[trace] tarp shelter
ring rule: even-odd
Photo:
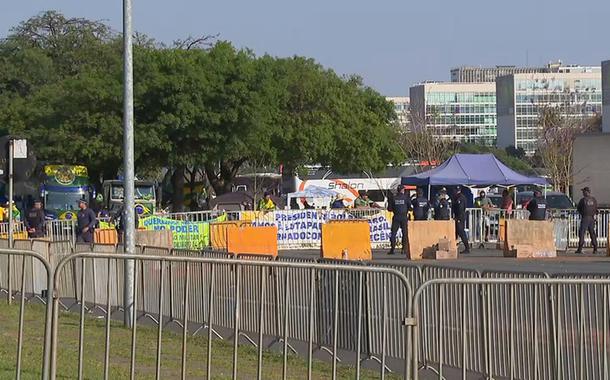
[[[314,198],[331,199],[335,197],[339,192],[333,190],[324,188],[319,186],[309,186],[304,189],[300,191],[287,194],[288,202],[289,206],[292,199],[305,198],[311,199]]]
[[[548,185],[546,179],[538,177],[529,177],[518,173],[508,167],[501,162],[492,154],[456,154],[436,168],[412,176],[402,177],[401,184],[405,185],[424,186],[451,186],[455,185],[472,186],[489,186],[494,185],[503,186],[526,185]]]

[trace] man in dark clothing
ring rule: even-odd
[[[419,221],[428,219],[429,203],[427,199],[423,195],[423,190],[420,188],[417,189],[417,194],[416,198],[412,200],[412,204],[414,217],[414,220]]]
[[[581,217],[581,222],[579,230],[579,244],[576,253],[580,254],[584,245],[585,234],[588,232],[590,236],[593,248],[593,253],[597,254],[597,235],[595,229],[595,218],[598,212],[598,205],[596,200],[592,195],[589,187],[582,188],[583,197],[578,204],[577,209]]]
[[[455,194],[452,205],[453,213],[455,220],[456,231],[456,235],[460,237],[466,249],[461,253],[465,254],[470,253],[470,248],[467,235],[465,231],[466,209],[466,205],[467,201],[466,198],[461,191],[461,186],[456,186]]]
[[[546,201],[542,195],[541,191],[537,190],[534,193],[534,197],[529,201],[527,205],[527,209],[530,213],[529,220],[536,221],[542,221],[546,220],[547,205]]]
[[[124,236],[126,215],[125,211],[127,211],[123,205],[115,215],[113,219],[116,225],[118,236],[121,242],[125,241],[124,240]],[[135,229],[137,230],[139,226],[139,221],[138,208],[136,205],[134,212],[134,221]]]
[[[40,238],[45,236],[45,213],[42,207],[42,200],[36,200],[33,207],[28,211],[25,218],[25,222],[27,227],[28,235],[31,238]]]
[[[404,186],[399,185],[398,189],[398,193],[393,199],[389,206],[388,210],[393,212],[390,240],[391,246],[391,251],[387,254],[394,254],[396,243],[396,238],[399,227],[402,233],[402,247],[403,253],[408,253],[408,232],[407,227],[409,215],[408,214],[411,208],[410,197],[406,192]]]
[[[447,198],[446,189],[442,188],[440,191],[438,198],[434,206],[434,220],[450,220],[450,206]]]
[[[79,203],[79,207],[80,209],[77,214],[77,242],[82,242],[89,243],[93,242],[93,235],[94,229],[97,223],[97,219],[95,213],[92,209],[88,208],[88,202],[82,199]]]

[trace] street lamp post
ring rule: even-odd
[[[133,96],[133,57],[132,38],[133,34],[132,23],[132,0],[123,0],[123,25],[124,61],[124,100],[123,127],[124,159],[123,163],[124,179],[124,217],[125,223],[124,250],[125,254],[135,254],[135,215],[134,186],[134,119]],[[133,325],[134,307],[134,270],[135,266],[133,260],[124,260],[124,325],[130,329]]]

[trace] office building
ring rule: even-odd
[[[409,119],[410,97],[386,97],[386,100],[391,102],[394,104],[394,108],[397,118],[400,127],[407,129],[409,124]]]
[[[476,67],[466,66],[455,68],[451,70],[451,82],[458,82],[475,83],[480,82],[494,82],[497,77],[515,74],[554,73],[576,73],[599,72],[600,67],[594,67],[575,65],[565,65],[560,61],[556,62],[552,62],[542,67],[528,67],[506,66],[484,67]]]
[[[539,116],[544,107],[558,107],[564,117],[588,118],[602,112],[602,94],[601,71],[599,67],[587,68],[573,68],[567,71],[549,73],[515,74],[496,78],[498,130],[498,147],[514,146],[522,148],[529,154],[535,153],[540,135]]]
[[[602,109],[603,115],[607,115],[606,117],[602,117],[602,131],[605,133],[610,133],[610,60],[602,62],[602,102],[603,104]]]
[[[522,73],[530,73],[545,72],[546,68],[508,66],[482,67],[476,67],[465,66],[451,69],[451,82],[458,82],[474,83],[483,82],[495,82],[497,77],[513,74]]]
[[[464,143],[474,143],[486,145],[494,145],[496,141],[496,88],[494,83],[464,83],[442,82],[440,83],[423,83],[410,88],[411,116],[414,128],[428,128],[436,137]]]

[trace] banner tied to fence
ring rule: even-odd
[[[321,225],[331,220],[349,220],[364,219],[368,221],[370,231],[371,243],[375,245],[381,245],[390,242],[392,212],[381,210],[377,213],[370,215],[360,215],[357,211],[351,212],[348,210],[302,210],[301,212],[285,211],[261,212],[244,212],[240,215],[242,220],[250,221],[254,226],[277,226],[278,230],[278,245],[286,245],[292,243],[296,243],[319,244],[321,240]],[[398,239],[402,238],[399,230]]]
[[[226,221],[226,213],[214,219],[204,222],[172,219],[159,216],[151,216],[141,219],[140,226],[147,230],[172,230],[173,245],[175,248],[194,249],[201,249],[209,246],[210,240],[209,223],[220,222]]]

